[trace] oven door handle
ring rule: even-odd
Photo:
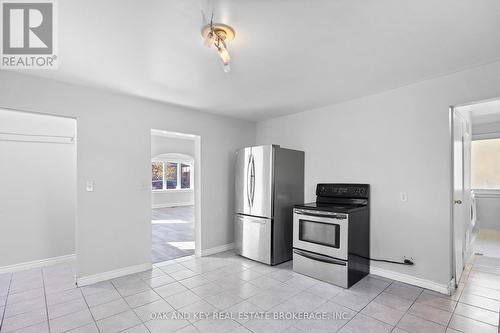
[[[347,264],[346,262],[328,257],[322,255],[316,254],[311,253],[295,249],[292,251],[297,254],[309,259],[318,261],[326,263],[339,265],[344,266],[348,265]]]
[[[322,217],[335,219],[339,220],[343,220],[347,218],[345,214],[333,213],[319,213],[308,210],[296,209],[293,210],[294,214],[307,216]]]

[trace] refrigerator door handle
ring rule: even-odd
[[[251,157],[251,167],[250,171],[251,183],[251,206],[253,206],[255,193],[255,162],[253,154]]]
[[[248,172],[247,170],[247,191],[246,190],[247,200],[250,207],[252,206],[251,195],[251,191],[252,186],[251,181],[252,183],[251,176],[251,168],[253,157],[253,155],[250,155],[247,168]]]
[[[240,220],[244,221],[245,223],[249,223],[266,224],[267,222],[267,221],[260,219],[246,219],[242,216],[237,215],[237,219]]]

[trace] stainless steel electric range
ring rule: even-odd
[[[313,203],[294,205],[293,216],[293,267],[294,271],[346,288],[350,287],[369,273],[370,241],[369,198],[370,186],[366,184],[318,184],[316,190],[317,200]]]

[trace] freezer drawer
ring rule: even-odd
[[[272,219],[247,216],[236,214],[235,217],[235,244],[236,252],[244,257],[264,263],[271,264]]]
[[[345,288],[349,288],[348,281],[348,262],[346,261],[335,259],[322,255],[300,250],[294,249],[293,256],[293,270],[299,273]]]

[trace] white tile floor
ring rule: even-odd
[[[174,259],[194,254],[194,206],[182,206],[178,207],[157,208],[152,209],[152,262],[156,263]]]
[[[1,332],[154,332],[338,332],[361,332],[365,333],[390,332],[474,332],[498,332],[500,293],[500,259],[477,256],[474,265],[469,265],[464,274],[464,282],[454,296],[448,296],[375,276],[368,276],[348,291],[295,273],[291,269],[291,261],[273,268],[227,253],[201,258],[185,258],[155,265],[152,270],[80,288],[73,286],[73,271],[69,263],[10,274],[0,275],[0,308]],[[259,313],[262,317],[264,311],[274,314],[313,312],[326,315],[326,319],[308,319],[284,318],[280,319],[252,318],[243,315]],[[228,316],[222,319],[206,315],[214,312]],[[169,317],[167,319],[154,319],[152,315]],[[191,314],[190,318],[182,318],[181,314]],[[205,316],[193,317],[197,313]]]
[[[500,258],[500,230],[488,229],[480,229],[475,242],[475,253],[481,253],[485,256]]]

